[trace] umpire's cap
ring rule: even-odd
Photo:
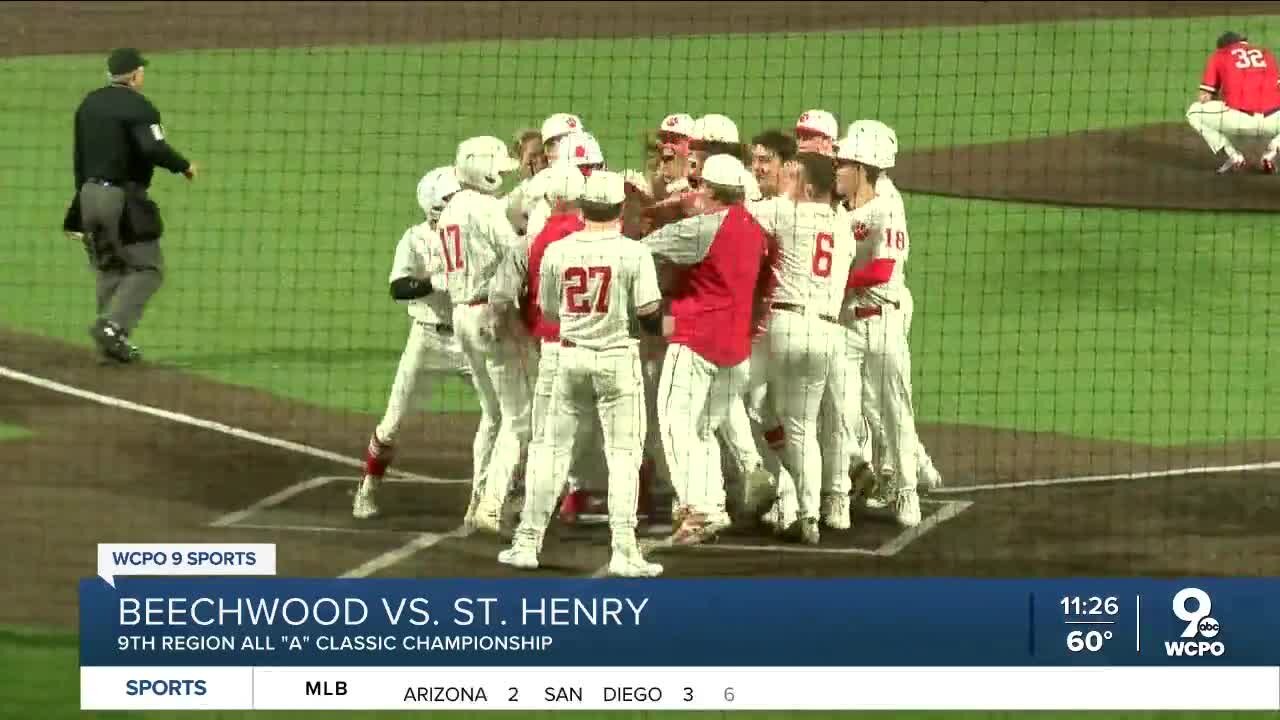
[[[108,71],[112,76],[124,75],[148,64],[139,51],[133,48],[120,48],[112,51],[107,61]]]
[[[1220,36],[1217,41],[1217,48],[1221,49],[1242,41],[1246,41],[1247,39],[1244,35],[1231,31],[1227,31]]]

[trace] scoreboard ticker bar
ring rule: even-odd
[[[663,668],[646,667],[482,668],[266,668],[85,667],[81,669],[81,708],[85,710],[504,710],[944,710],[1280,710],[1280,667],[1177,667],[833,668],[829,667]]]

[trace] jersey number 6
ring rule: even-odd
[[[830,233],[823,232],[816,235],[815,250],[812,261],[812,272],[817,277],[825,278],[830,276],[832,269],[832,253],[834,249],[834,236]]]
[[[565,284],[565,300],[568,311],[575,314],[607,313],[609,309],[609,297],[612,269],[608,266],[593,266],[588,268],[572,267],[564,269],[563,280]],[[599,281],[596,287],[594,309],[590,298],[584,297],[589,293],[588,279]]]
[[[441,228],[439,232],[446,266],[446,271],[450,273],[460,270],[464,268],[460,229],[458,225],[449,225]]]

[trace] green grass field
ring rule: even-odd
[[[895,125],[906,150],[1034,137],[1071,131],[1179,120],[1197,82],[1211,23],[1199,18],[778,35],[537,41],[291,50],[261,49],[155,54],[146,90],[161,109],[172,141],[206,168],[196,185],[162,176],[153,192],[166,211],[168,282],[136,337],[153,362],[323,405],[380,412],[408,328],[405,314],[387,298],[384,279],[402,228],[419,220],[413,189],[424,171],[449,161],[456,141],[473,133],[506,135],[555,111],[576,111],[599,136],[614,167],[640,165],[639,135],[670,111],[722,112],[736,119],[744,134],[789,123],[805,107],[829,107],[845,123],[864,115]],[[1275,223],[1264,215],[1074,209],[912,195],[907,201],[915,247],[910,270],[918,308],[913,343],[918,411],[924,421],[978,424],[1165,445],[1280,436],[1280,376],[1267,364],[1277,333],[1267,298],[1280,283]],[[9,81],[1,113],[0,208],[10,231],[0,237],[0,325],[83,344],[92,308],[91,279],[80,248],[63,240],[57,229],[73,187],[70,169],[71,116],[77,100],[101,78],[99,55],[0,59]],[[0,672],[0,718],[77,718],[77,649],[71,636],[0,634]],[[436,410],[471,411],[471,392],[460,380],[441,391]],[[1232,18],[1232,28],[1260,35],[1280,17]],[[566,56],[585,69],[557,83]],[[842,81],[803,68],[846,68]],[[296,717],[384,718],[366,712]],[[0,441],[24,431],[0,425]],[[1192,717],[1126,713],[1115,717]]]
[[[1104,22],[891,30],[845,33],[448,44],[430,46],[190,52],[156,56],[148,86],[177,144],[205,165],[207,173],[194,187],[167,176],[154,189],[169,217],[169,282],[137,337],[153,360],[309,402],[379,412],[407,330],[406,318],[383,289],[391,252],[404,226],[419,219],[412,189],[425,169],[448,161],[455,141],[476,131],[505,135],[556,110],[573,109],[600,135],[614,166],[640,164],[638,135],[672,107],[674,77],[694,114],[715,110],[737,118],[744,133],[787,123],[804,106],[830,106],[845,123],[857,115],[879,116],[897,128],[906,148],[990,142],[1084,129],[1178,120],[1203,60],[1203,19]],[[919,411],[925,421],[961,422],[1161,444],[1277,436],[1279,421],[1260,410],[1280,400],[1280,380],[1263,372],[1269,308],[1261,300],[1278,273],[1265,216],[1071,209],[911,196],[909,210],[915,245],[910,274],[920,310],[914,341]],[[0,165],[6,215],[16,215],[17,233],[0,242],[14,260],[0,267],[0,304],[11,310],[4,324],[84,344],[90,280],[80,247],[62,241],[55,228],[72,190],[68,164],[71,109],[98,77],[98,56],[61,56],[0,60],[14,81],[0,131],[29,139]],[[775,80],[779,61],[786,68],[840,64],[855,68],[857,82],[838,86],[809,74],[783,85]],[[436,409],[468,412],[473,406],[469,387],[457,381],[438,394]],[[590,70],[564,85],[551,81],[556,61],[570,55]],[[1151,62],[1127,63],[1105,50],[1121,43]],[[1232,20],[1242,30],[1262,29],[1273,17]],[[697,72],[683,58],[700,58]]]
[[[11,425],[0,422],[0,442],[12,440],[29,439],[32,435],[27,429],[13,425]]]

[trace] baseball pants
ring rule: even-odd
[[[645,441],[645,455],[652,464],[652,485],[649,490],[657,494],[668,494],[672,487],[670,474],[661,440],[657,398],[662,374],[663,361],[667,346],[665,339],[646,336],[640,340],[641,365],[644,383],[647,429]]]
[[[525,337],[496,339],[485,331],[491,325],[489,305],[463,305],[454,308],[453,319],[461,350],[470,370],[481,408],[481,417],[473,444],[473,494],[479,494],[484,502],[500,507],[504,504],[514,477],[527,450],[532,431],[531,418],[534,363],[532,342]]]
[[[562,489],[563,476],[555,476],[552,470],[552,450],[559,441],[551,432],[557,427],[551,422],[557,412],[554,400],[555,386],[558,376],[559,358],[562,351],[559,342],[541,342],[531,409],[531,433],[526,470],[526,507],[530,506],[535,495],[546,492],[558,497]],[[572,442],[575,449],[568,469],[568,485],[570,490],[585,489],[580,479],[584,474],[602,477],[604,464],[596,458],[601,454],[595,445],[600,433],[599,424],[593,417],[578,426]]]
[[[684,345],[673,344],[668,347],[658,392],[660,432],[668,466],[679,503],[698,513],[709,515],[724,515],[726,498],[717,432],[726,421],[732,404],[741,400],[749,380],[749,361],[730,367],[718,367]]]
[[[853,321],[849,326],[847,357],[863,359],[863,393],[862,410],[873,437],[872,445],[882,467],[893,469],[897,489],[916,489],[918,482],[918,458],[922,452],[915,425],[912,399],[911,364],[908,337],[913,304],[909,294],[899,309],[885,304],[880,315]]]
[[[1267,153],[1280,153],[1280,111],[1266,115],[1246,113],[1229,107],[1220,100],[1193,103],[1187,111],[1187,121],[1199,133],[1214,154],[1225,151],[1232,158],[1241,157],[1240,152],[1232,145],[1231,138],[1269,138]]]
[[[600,422],[608,473],[608,494],[609,524],[615,540],[633,540],[637,521],[638,476],[647,428],[640,357],[635,346],[598,350],[563,346],[559,348],[549,417],[542,438],[552,453],[549,469],[537,473],[538,482],[530,482],[521,519],[522,528],[535,530],[540,539],[548,524],[577,447],[581,428]]]
[[[430,384],[422,382],[429,366],[443,358],[450,368],[460,367],[462,360],[458,352],[458,345],[452,332],[441,332],[437,325],[414,320],[396,372],[384,414],[375,429],[376,438],[385,445],[394,445],[402,422],[406,414],[430,398],[431,390]]]
[[[785,433],[781,463],[794,480],[798,494],[800,519],[818,518],[823,480],[823,455],[819,438],[819,416],[828,387],[833,397],[844,397],[845,363],[837,325],[817,317],[781,310],[772,316],[767,336],[769,358],[768,377],[775,408]]]
[[[158,241],[124,244],[121,234],[121,220],[125,209],[126,191],[123,187],[86,183],[80,190],[81,222],[86,234],[85,242],[90,262],[96,274],[96,304],[98,317],[115,323],[127,334],[131,334],[139,324],[147,303],[163,284],[163,256]]]

